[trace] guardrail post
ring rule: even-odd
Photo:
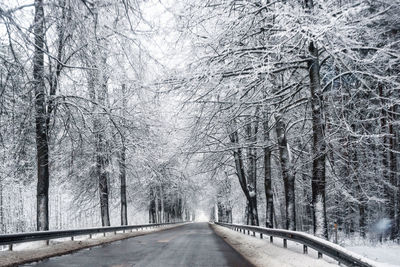
[[[103,237],[107,236],[106,235],[105,231],[104,233],[103,231]]]
[[[92,234],[89,234],[89,239],[92,239]]]
[[[46,245],[48,246],[50,242],[50,240],[46,240]]]
[[[270,243],[273,243],[273,236],[270,236]]]
[[[255,232],[253,230],[253,236],[255,236]]]
[[[287,240],[285,239],[283,239],[283,247],[286,248],[287,248]]]
[[[250,235],[250,230],[248,230],[248,235]]]
[[[118,234],[117,233],[117,231],[114,231],[114,235]]]
[[[9,251],[13,251],[13,244],[10,244],[9,247]]]
[[[303,245],[303,254],[308,254],[308,247],[305,245]]]
[[[74,241],[74,236],[71,236],[71,241]]]
[[[264,234],[260,233],[260,239],[263,239],[263,235]]]
[[[321,252],[318,252],[318,259],[321,259],[323,257]]]

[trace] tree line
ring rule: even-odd
[[[191,208],[185,190],[184,174],[178,171],[178,161],[170,161],[170,155],[160,150],[166,146],[157,142],[164,138],[156,90],[144,86],[149,75],[147,64],[152,64],[151,56],[143,44],[157,29],[143,18],[140,1],[76,0],[62,0],[50,1],[36,0],[25,5],[16,6],[12,3],[0,4],[0,70],[0,131],[1,153],[0,198],[0,223],[2,232],[12,232],[56,229],[76,227],[151,222],[166,222],[190,217]],[[158,205],[160,199],[162,208],[156,209],[157,219],[154,214],[154,203]]]
[[[278,1],[261,0],[257,1],[189,1],[180,8],[178,20],[182,33],[190,39],[193,52],[192,59],[184,74],[179,77],[184,85],[176,87],[186,100],[185,108],[194,112],[192,119],[191,152],[201,154],[203,158],[202,168],[218,179],[239,186],[247,203],[243,223],[296,230],[312,231],[315,235],[327,238],[335,223],[347,235],[357,233],[362,237],[376,234],[375,227],[383,217],[389,222],[386,229],[379,232],[380,238],[400,239],[400,207],[398,165],[399,37],[397,17],[400,13],[399,1],[302,0]],[[216,199],[220,220],[231,221],[232,204],[222,196]],[[215,186],[222,189],[221,183],[217,182]],[[260,201],[264,207],[260,214]]]

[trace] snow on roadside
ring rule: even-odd
[[[400,266],[400,245],[395,241],[391,241],[387,240],[382,243],[378,242],[379,235],[371,231],[367,237],[368,238],[362,238],[356,233],[351,236],[346,236],[343,232],[339,238],[341,246],[342,246],[351,251],[377,262],[377,266]]]
[[[312,267],[316,266],[327,267],[338,266],[336,261],[324,255],[324,259],[318,259],[316,250],[309,248],[308,255],[302,254],[302,246],[293,242],[288,241],[288,249],[284,249],[282,243],[282,239],[274,238],[274,244],[269,243],[269,239],[260,239],[258,235],[255,237],[234,231],[225,227],[219,226],[214,224],[212,226],[216,233],[220,236],[234,248],[256,266],[263,267],[263,266],[274,267]]]
[[[77,237],[73,242],[70,238],[66,239],[66,238],[51,240],[49,246],[45,245],[45,241],[28,242],[14,245],[13,251],[0,251],[0,266],[14,266],[20,264],[41,260],[46,258],[70,253],[74,251],[120,240],[141,235],[173,228],[183,224],[176,224],[178,225],[173,225],[162,227],[145,230],[136,231],[124,233],[120,232],[115,235],[112,233],[108,233],[105,237],[101,234],[92,235],[94,236],[91,240],[84,236]]]
[[[380,264],[376,265],[382,267],[396,266],[400,266],[400,245],[377,245],[375,246],[346,246],[346,250],[347,249],[354,252],[376,261]]]

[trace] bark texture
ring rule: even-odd
[[[273,208],[274,210],[273,201],[272,182],[271,159],[271,150],[269,146],[270,142],[270,137],[268,125],[268,115],[266,111],[264,111],[263,118],[263,129],[264,139],[265,145],[263,149],[264,155],[263,154],[264,160],[264,185],[266,201],[266,227],[273,228]]]
[[[33,70],[35,98],[36,135],[37,157],[37,231],[49,230],[48,206],[49,172],[49,151],[48,140],[47,117],[45,91],[44,68],[44,17],[43,0],[35,0],[34,37],[35,48],[33,62]]]
[[[250,179],[252,179],[250,182],[246,176],[243,159],[243,153],[239,143],[239,138],[237,128],[236,130],[234,125],[232,132],[229,134],[230,142],[235,146],[233,149],[233,154],[235,163],[236,173],[241,187],[246,197],[247,201],[247,207],[246,211],[247,223],[253,225],[258,225],[258,214],[257,209],[256,194],[254,190],[256,189],[255,184],[254,176]],[[256,159],[254,154],[248,154],[248,159],[250,164],[249,169],[253,168],[252,161]],[[253,173],[254,169],[251,169],[248,174],[256,175]]]
[[[249,194],[248,204],[249,206],[248,212],[250,213],[248,215],[251,225],[259,225],[258,211],[257,202],[257,154],[256,150],[255,145],[257,141],[258,125],[258,121],[256,118],[254,121],[250,122],[246,125],[246,134],[248,146],[247,149],[248,172],[247,177],[247,186]]]
[[[128,225],[127,212],[127,207],[126,186],[126,150],[124,145],[121,150],[120,157],[120,163],[119,161],[120,167],[120,186],[121,206],[121,225]]]
[[[313,152],[312,183],[312,200],[313,208],[314,230],[314,234],[327,239],[328,237],[326,214],[326,196],[325,198],[326,170],[325,164],[326,158],[326,146],[324,134],[324,122],[322,108],[322,91],[319,72],[320,65],[319,64],[319,53],[315,43],[312,40],[309,45],[309,51],[311,59],[308,62],[310,86],[312,117]]]
[[[120,186],[121,208],[121,225],[126,225],[128,224],[127,213],[127,206],[126,185],[126,155],[125,138],[124,133],[122,133],[121,138],[121,147],[119,164],[120,176]],[[125,84],[123,84],[121,90],[122,88],[122,118],[124,119],[126,115],[127,104],[126,93],[126,89]]]
[[[109,208],[108,171],[109,159],[107,142],[106,138],[107,128],[105,123],[100,116],[105,111],[101,109],[106,105],[107,89],[107,77],[105,73],[106,60],[106,56],[103,51],[104,47],[100,39],[97,38],[98,18],[98,13],[97,2],[95,2],[93,8],[93,46],[91,49],[92,56],[90,60],[92,67],[89,71],[89,91],[90,97],[93,103],[92,107],[93,121],[93,128],[95,148],[95,169],[94,173],[98,180],[99,189],[100,211],[102,226],[110,226]]]
[[[285,199],[286,207],[285,205],[286,223],[286,229],[291,230],[296,230],[296,219],[295,196],[295,176],[292,170],[290,165],[290,161],[288,145],[286,137],[285,128],[285,124],[280,114],[275,115],[276,122],[276,126],[275,126],[277,138],[278,139],[279,155],[283,181],[284,183]]]

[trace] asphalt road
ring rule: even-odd
[[[152,267],[158,266],[162,267],[177,266],[253,266],[218,236],[213,231],[207,223],[190,223],[182,226],[167,230],[115,242],[96,247],[79,251],[72,254],[50,258],[33,265],[34,266],[49,266],[54,267],[69,266],[107,266],[120,267],[135,266]]]

